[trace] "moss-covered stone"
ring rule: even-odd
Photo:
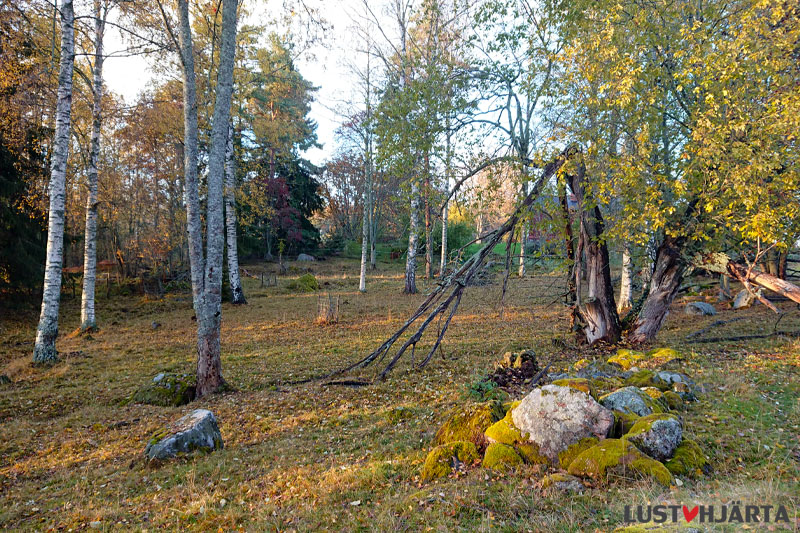
[[[625,385],[621,379],[614,377],[597,377],[589,380],[590,394],[596,399]]]
[[[612,430],[609,436],[616,438],[620,438],[630,431],[640,417],[632,413],[628,413],[616,410],[613,411],[615,422]]]
[[[542,478],[541,485],[542,489],[553,488],[570,492],[580,492],[585,488],[580,479],[581,478],[560,472],[556,472],[548,475]]]
[[[672,475],[663,464],[642,454],[632,443],[623,439],[605,439],[598,444],[584,451],[573,460],[568,469],[569,473],[573,475],[592,478],[599,481],[607,481],[611,475],[618,475],[622,476],[632,474],[642,477],[654,479],[663,485],[669,486],[672,480]]]
[[[680,395],[673,391],[667,391],[663,393],[663,399],[666,404],[670,410],[681,410],[684,406],[683,400]]]
[[[654,413],[660,413],[665,411],[665,406],[653,399],[639,388],[632,386],[627,386],[600,397],[599,402],[608,409],[617,410],[641,416],[645,416]]]
[[[616,364],[624,370],[627,370],[636,365],[646,357],[642,352],[626,349],[619,349],[617,353],[606,361],[611,364]]]
[[[287,287],[290,290],[298,292],[311,292],[319,290],[320,286],[314,275],[310,273],[307,273],[294,280],[290,281]]]
[[[556,380],[551,383],[554,385],[569,387],[583,392],[590,395],[590,381],[585,378],[565,378],[563,379]]]
[[[590,365],[592,361],[588,359],[584,358],[582,358],[574,363],[571,368],[576,371],[585,368]]]
[[[623,381],[626,386],[633,386],[641,388],[650,387],[654,387],[659,388],[654,380],[654,372],[650,370],[638,370]]]
[[[490,443],[500,443],[513,447],[522,457],[526,463],[533,464],[549,464],[549,459],[541,453],[537,444],[529,441],[513,423],[512,414],[513,407],[507,411],[504,418],[495,423],[486,430],[485,436]],[[519,401],[514,403],[518,405]]]
[[[652,349],[645,354],[650,359],[665,362],[673,360],[682,358],[682,354],[673,348],[665,347]]]
[[[484,432],[494,423],[504,416],[502,405],[498,402],[486,402],[488,403],[470,405],[464,408],[456,409],[438,431],[433,441],[433,445],[442,445],[450,442],[465,441],[473,442],[477,447],[482,448],[485,444]]]
[[[562,451],[558,454],[560,468],[567,469],[572,461],[582,452],[598,444],[599,439],[592,437],[587,437],[571,445],[566,449]]]
[[[422,480],[427,481],[449,475],[457,465],[471,465],[480,459],[479,452],[472,442],[461,441],[441,445],[436,447],[430,451],[423,466],[422,473]]]
[[[675,450],[682,440],[682,424],[679,418],[671,413],[655,413],[640,418],[623,438],[630,441],[642,452],[655,459],[661,461],[667,460],[673,456]]]
[[[160,373],[149,383],[141,387],[133,394],[131,398],[133,402],[151,405],[164,406],[177,406],[186,405],[195,399],[196,377],[190,374]]]
[[[666,468],[672,473],[676,475],[691,476],[698,476],[708,472],[710,469],[707,458],[698,444],[694,441],[685,438],[676,449],[672,458],[665,463]]]
[[[522,464],[523,460],[513,447],[505,444],[495,442],[490,444],[486,450],[482,464],[484,468],[500,471],[506,471]]]

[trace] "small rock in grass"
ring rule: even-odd
[[[685,314],[689,315],[702,316],[711,316],[716,315],[716,310],[712,305],[705,302],[691,302],[686,305],[684,310]]]
[[[190,453],[194,451],[204,451],[209,452],[223,448],[223,440],[215,417],[212,412],[204,409],[198,409],[181,418],[166,429],[155,434],[145,448],[145,455],[151,460],[165,460],[176,456],[181,453]]]

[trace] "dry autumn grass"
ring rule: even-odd
[[[735,312],[723,309],[717,317],[685,317],[677,301],[659,341],[685,353],[687,372],[710,390],[684,415],[688,434],[711,456],[714,474],[667,489],[637,480],[568,497],[541,491],[536,470],[527,466],[502,476],[477,468],[457,477],[421,485],[418,473],[433,435],[451,408],[466,401],[467,385],[489,371],[504,351],[534,348],[541,362],[567,363],[582,357],[605,357],[604,351],[580,349],[565,332],[567,312],[557,301],[559,277],[543,275],[512,281],[502,319],[499,312],[499,284],[469,289],[443,347],[425,371],[409,370],[407,360],[384,382],[361,388],[289,383],[331,371],[369,352],[401,323],[424,297],[401,296],[400,268],[385,265],[369,279],[369,293],[357,293],[357,263],[341,260],[312,265],[325,290],[342,296],[339,323],[315,325],[317,294],[292,294],[285,289],[289,275],[275,288],[260,288],[257,280],[245,279],[249,306],[223,307],[223,372],[237,391],[175,409],[124,403],[134,390],[162,370],[192,371],[194,327],[189,294],[169,295],[160,301],[118,297],[99,300],[100,331],[91,338],[62,336],[58,342],[63,361],[49,370],[30,367],[36,317],[35,301],[4,308],[0,326],[0,373],[8,374],[15,383],[0,386],[0,529],[36,529],[309,531],[314,530],[608,531],[621,523],[623,506],[650,503],[718,504],[728,502],[786,505],[797,529],[800,462],[800,342],[779,336],[759,341],[685,345],[685,334]],[[140,460],[145,443],[154,430],[196,407],[209,408],[217,415],[225,442],[224,451],[181,459],[153,469]],[[762,306],[739,312],[750,317],[714,331],[715,336],[772,331],[775,316]],[[62,332],[78,327],[78,300],[63,300]],[[782,304],[787,313],[778,326],[783,331],[800,331],[800,314],[793,305]],[[393,407],[407,407],[409,415],[394,424],[387,414]],[[370,379],[379,368],[370,368],[353,375]]]

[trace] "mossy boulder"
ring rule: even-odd
[[[500,471],[506,471],[522,464],[523,459],[512,446],[496,442],[490,444],[486,450],[482,464],[484,468]]]
[[[588,394],[591,394],[590,385],[590,381],[585,378],[565,378],[563,379],[559,379],[552,382],[553,385],[568,387],[581,391]]]
[[[533,464],[549,464],[549,459],[541,453],[537,444],[529,441],[514,424],[512,416],[512,408],[507,411],[504,418],[495,423],[486,430],[485,435],[488,442],[504,444],[513,447],[526,463]],[[515,402],[514,408],[520,402]]]
[[[698,444],[694,440],[684,439],[675,450],[673,456],[665,464],[666,468],[675,475],[692,476],[698,476],[711,470],[706,456]]]
[[[683,430],[681,421],[673,414],[663,413],[641,417],[624,437],[631,442],[640,450],[649,456],[659,461],[664,461],[671,458],[682,439]]]
[[[582,492],[585,488],[580,478],[572,475],[560,472],[547,475],[542,479],[541,484],[542,489],[548,489],[550,488],[567,492]]]
[[[637,387],[632,386],[628,386],[605,395],[599,399],[600,404],[609,409],[637,415],[638,416],[645,416],[655,413],[660,413],[665,410],[659,403]]]
[[[302,275],[298,278],[289,282],[287,288],[292,291],[299,292],[313,292],[319,290],[320,286],[314,275],[310,273],[307,273]]]
[[[476,447],[472,442],[462,441],[443,444],[432,449],[427,456],[422,471],[422,481],[427,481],[446,476],[463,465],[469,465],[473,464],[479,460],[480,456]]]
[[[203,409],[197,409],[176,421],[169,427],[155,433],[149,441],[145,449],[145,454],[150,461],[163,461],[179,455],[191,453],[196,451],[209,452],[223,448],[223,440],[215,416],[210,411]]]
[[[615,423],[610,435],[615,438],[620,438],[630,431],[640,417],[635,414],[614,410],[613,412],[615,419]]]
[[[623,380],[615,377],[597,377],[589,379],[590,394],[596,399],[606,394],[624,386]]]
[[[133,394],[131,398],[133,402],[151,405],[164,406],[177,406],[186,405],[195,399],[196,376],[188,374],[168,373],[161,372],[151,382],[141,387]]]
[[[617,365],[624,370],[627,370],[636,365],[645,358],[645,353],[627,349],[619,349],[616,355],[613,356],[607,360],[608,363]]]
[[[669,486],[672,480],[672,475],[663,464],[642,454],[633,444],[624,439],[605,439],[596,445],[584,451],[573,460],[568,469],[569,473],[576,476],[587,477],[600,481],[608,481],[611,476],[628,476],[633,474],[639,477],[651,478],[665,486]]]
[[[493,424],[504,417],[504,412],[501,402],[494,401],[480,404],[475,404],[454,410],[445,423],[441,427],[434,438],[433,445],[440,445],[460,441],[469,441],[482,449],[485,444],[484,432]]]
[[[624,385],[641,388],[652,387],[659,388],[659,390],[669,390],[668,386],[659,385],[654,379],[655,373],[650,370],[640,370],[635,372],[624,380]]]
[[[676,350],[672,348],[666,347],[662,347],[649,350],[646,355],[649,359],[658,361],[665,362],[682,358],[682,354]]]
[[[570,446],[558,454],[560,468],[567,469],[572,461],[581,453],[599,443],[599,439],[592,437],[587,437]]]
[[[683,400],[680,395],[673,391],[667,391],[663,393],[663,400],[666,404],[670,410],[681,410],[684,406]]]

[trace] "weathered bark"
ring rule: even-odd
[[[237,16],[237,0],[223,0],[222,30],[214,110],[209,157],[207,189],[206,240],[206,258],[202,305],[202,310],[197,313],[198,331],[198,354],[196,396],[203,397],[215,392],[224,384],[221,366],[220,347],[221,297],[224,237],[223,200],[224,167],[230,117],[235,56]]]
[[[90,145],[89,166],[87,174],[87,197],[84,248],[83,281],[81,312],[81,331],[91,330],[97,327],[95,311],[95,291],[96,281],[97,247],[96,237],[97,233],[98,203],[98,164],[100,148],[102,90],[103,45],[106,11],[101,9],[101,0],[95,0],[94,10],[95,20],[95,54],[93,78],[93,93],[92,128]]]
[[[204,260],[202,227],[198,181],[198,128],[196,84],[193,43],[189,14],[188,0],[178,0],[179,24],[180,57],[182,65],[183,89],[184,137],[184,198],[187,214],[187,235],[194,311],[199,318],[203,290]]]
[[[425,155],[425,172],[424,195],[425,219],[425,276],[428,280],[432,279],[433,275],[432,269],[433,255],[432,226],[432,218],[430,197],[432,193],[430,179],[430,164],[429,155]]]
[[[729,261],[725,266],[728,272],[737,279],[753,283],[792,300],[797,303],[800,303],[800,287],[778,277],[766,273],[756,268],[751,269],[744,265]]]
[[[56,112],[56,121],[51,162],[51,172],[49,188],[49,204],[48,235],[42,305],[33,356],[33,362],[48,364],[58,360],[55,343],[58,335],[58,319],[62,278],[65,211],[65,185],[66,169],[69,151],[72,98],[72,82],[74,62],[74,10],[72,0],[63,0],[61,8],[61,43]]]
[[[409,238],[405,274],[405,281],[404,294],[417,294],[416,279],[416,272],[418,241],[419,223],[419,205],[420,201],[419,194],[419,188],[415,177],[411,183],[410,216]]]
[[[523,221],[520,228],[519,253],[518,275],[521,279],[525,274],[525,249],[529,230],[527,221]],[[521,187],[522,198],[527,197],[527,183],[524,181]],[[523,170],[524,179],[527,179],[526,172]]]
[[[588,199],[584,183],[585,165],[580,160],[576,174],[569,176],[571,188],[577,199],[581,218],[581,238],[586,259],[586,271],[588,282],[587,299],[584,305],[578,300],[580,315],[586,324],[583,330],[590,345],[600,341],[614,343],[619,340],[621,333],[621,326],[616,308],[611,280],[608,249],[603,235],[604,229],[604,222],[598,206],[592,206]]]
[[[576,298],[576,268],[578,264],[575,259],[576,258],[575,245],[572,227],[573,225],[573,219],[569,207],[566,190],[566,184],[563,180],[559,180],[559,195],[562,213],[564,220],[564,231],[566,256],[569,267],[567,282],[567,291],[565,297],[565,302],[569,305],[574,305]]]
[[[654,268],[650,280],[649,292],[630,334],[628,340],[634,343],[644,343],[653,340],[660,329],[669,311],[670,306],[679,289],[685,271],[686,265],[681,255],[683,241],[672,237],[666,237],[657,250]]]
[[[633,267],[630,252],[630,248],[628,244],[625,244],[622,255],[621,275],[620,296],[617,305],[617,309],[620,314],[624,311],[629,310],[632,306],[632,281]]]
[[[234,131],[231,123],[229,127],[227,144],[225,156],[225,215],[227,248],[226,246],[230,288],[232,295],[232,303],[238,305],[247,303],[243,290],[239,269],[237,237],[236,192],[236,174],[233,138]]]

